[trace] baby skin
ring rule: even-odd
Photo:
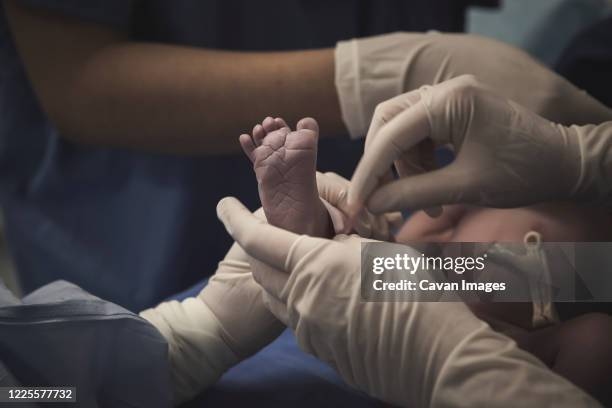
[[[269,223],[296,233],[320,237],[328,237],[333,235],[333,228],[329,214],[324,204],[319,197],[316,180],[317,149],[319,133],[319,128],[315,119],[305,118],[298,122],[293,132],[283,119],[267,117],[262,123],[255,126],[251,135],[245,134],[241,135],[239,140],[242,148],[253,164],[258,184],[259,195],[264,212]]]

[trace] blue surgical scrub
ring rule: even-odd
[[[0,10],[0,202],[6,218],[6,231],[22,285],[26,293],[56,279],[65,279],[100,297],[134,310],[140,310],[198,281],[215,270],[216,265],[230,245],[230,240],[215,216],[216,202],[226,195],[238,196],[254,209],[258,204],[255,180],[248,161],[241,155],[218,157],[177,157],[106,148],[86,147],[64,140],[42,111],[30,86],[7,27],[4,11]],[[134,40],[241,50],[278,50],[334,46],[338,40],[399,30],[462,30],[465,2],[453,0],[388,0],[383,7],[378,0],[282,0],[177,0],[173,1],[85,0],[20,0],[29,6],[123,30]],[[321,170],[333,170],[349,176],[360,154],[361,146],[341,139],[323,142],[319,159]]]

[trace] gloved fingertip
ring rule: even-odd
[[[234,197],[225,197],[219,201],[216,208],[217,214],[218,219],[223,223],[228,231],[228,233],[232,234],[231,227],[231,220],[230,216],[233,211],[244,207],[240,201]]]
[[[347,214],[351,219],[359,214],[363,207],[363,202],[357,196],[355,192],[350,186],[347,193],[346,202],[346,208],[345,210]]]
[[[389,201],[384,194],[374,193],[369,199],[365,208],[375,215],[383,214],[389,210]]]
[[[353,225],[354,226],[358,219],[364,208],[363,205],[353,205],[347,204],[346,214],[347,216],[346,227],[351,229]]]
[[[223,197],[218,203],[216,208],[217,214],[217,216],[221,219],[225,213],[225,211],[228,205],[231,201],[236,199],[233,197]]]
[[[354,229],[355,219],[347,217],[343,217],[337,224],[336,229],[336,234],[349,234]]]

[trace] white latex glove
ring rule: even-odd
[[[253,354],[275,339],[285,328],[264,306],[260,287],[252,280],[251,269],[246,254],[238,245],[234,244],[207,285],[197,297],[187,298],[181,302],[173,301],[162,303],[155,308],[144,311],[140,315],[156,327],[168,342],[171,373],[176,402],[180,403],[191,399],[204,389],[217,381],[223,373],[240,361]]]
[[[580,201],[610,203],[612,199],[612,121],[599,126],[567,127],[555,124],[491,90],[472,76],[462,76],[432,87],[426,87],[397,97],[380,105],[372,122],[365,151],[353,177],[348,199],[350,206],[356,210],[367,201],[367,206],[374,214],[393,210],[429,208],[445,204],[466,203],[492,207],[514,207],[549,201],[574,199]],[[431,172],[432,145],[451,145],[457,158],[447,167]],[[381,186],[381,181],[394,162],[402,179]]]
[[[382,102],[425,85],[434,85],[465,74],[474,74],[485,84],[495,89],[503,95],[550,120],[567,125],[580,124],[598,124],[612,119],[612,111],[522,51],[505,43],[474,35],[464,34],[430,33],[397,33],[337,43],[336,52],[336,85],[340,100],[344,120],[352,136],[356,138],[365,135],[376,106]]]
[[[302,236],[271,226],[256,218],[235,198],[226,198],[219,203],[217,211],[227,230],[252,258],[254,278],[267,290],[267,303],[274,314],[294,330],[301,348],[333,366],[345,381],[375,397],[395,405],[411,407],[488,407],[533,406],[577,407],[598,406],[597,402],[567,381],[550,371],[535,357],[519,349],[511,339],[495,332],[471,313],[463,303],[419,303],[419,292],[414,292],[414,302],[363,302],[360,297],[360,244],[365,240],[355,236],[339,236],[333,240]]]
[[[248,257],[238,245],[234,244],[207,285],[197,297],[187,299],[181,302],[175,301],[165,302],[140,314],[160,331],[169,344],[169,354],[172,377],[177,402],[187,401],[218,380],[224,372],[243,359],[258,351],[277,337],[285,327],[264,306],[260,287],[253,281]],[[349,181],[334,173],[317,173],[317,184],[320,196],[326,204],[336,228],[342,228],[346,223],[346,199]],[[365,236],[389,237],[390,231],[401,218],[400,214],[391,214],[383,217],[364,212],[354,227]],[[255,215],[265,221],[263,211],[259,210]]]
[[[368,211],[364,211],[354,220],[353,224],[349,226],[350,208],[347,201],[350,181],[335,173],[331,172],[323,173],[317,172],[317,185],[320,197],[325,197],[324,201],[332,219],[336,233],[351,233],[346,228],[351,227],[361,237],[387,241],[391,241],[393,238],[394,231],[403,225],[403,219],[401,213],[397,212],[380,215],[374,215]]]

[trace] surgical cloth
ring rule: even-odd
[[[74,285],[63,281],[56,281],[26,296],[22,301],[18,301],[4,289],[0,289],[0,359],[23,386],[64,386],[76,387],[78,403],[83,407],[142,407],[163,408],[170,407],[172,402],[167,362],[167,344],[157,330],[140,317],[120,307],[91,295]]]

